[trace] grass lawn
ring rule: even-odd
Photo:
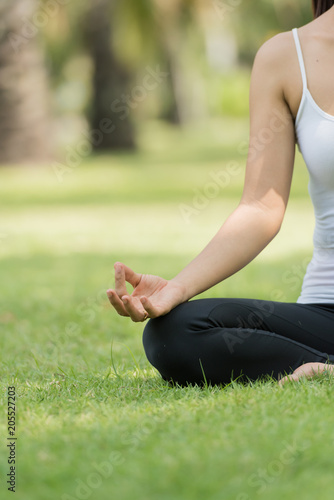
[[[140,133],[140,151],[135,155],[124,154],[86,158],[59,178],[54,168],[4,168],[0,170],[0,271],[2,290],[0,309],[0,372],[1,394],[0,443],[0,498],[26,500],[120,499],[125,500],[229,500],[317,498],[332,499],[334,482],[332,377],[281,387],[269,380],[244,386],[234,383],[227,387],[173,387],[165,383],[145,358],[141,338],[143,324],[135,324],[115,314],[106,299],[105,290],[113,285],[113,263],[119,259],[139,272],[148,272],[170,278],[203,248],[238,202],[242,189],[245,158],[240,152],[240,144],[247,139],[247,123],[240,118],[179,131],[157,124],[146,125]],[[204,293],[202,297],[235,296],[294,301],[298,296],[304,271],[312,253],[313,214],[307,191],[307,170],[297,156],[291,199],[281,233],[255,261],[235,276]],[[14,386],[16,393],[16,494],[7,490],[8,472],[7,386]]]

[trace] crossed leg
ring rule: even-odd
[[[326,362],[334,363],[334,338],[332,334],[334,323],[334,310],[326,306],[275,302],[246,299],[198,299],[179,305],[166,315],[150,320],[145,327],[143,338],[144,347],[149,361],[156,367],[164,379],[173,380],[181,384],[201,384],[204,380],[213,384],[227,384],[234,378],[253,380],[268,375],[284,383],[288,380],[284,375],[295,381],[304,376],[313,376],[330,366]]]

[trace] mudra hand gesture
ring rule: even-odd
[[[124,264],[116,262],[114,266],[115,272],[115,289],[108,289],[107,294],[110,302],[119,315],[129,317],[135,322],[140,322],[145,321],[148,317],[153,318],[166,314],[177,305],[184,301],[184,291],[180,285],[153,275],[137,273]],[[133,288],[132,294],[129,294],[126,287],[126,282],[130,283]]]

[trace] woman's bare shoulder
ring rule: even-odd
[[[255,60],[257,62],[259,61],[271,65],[277,65],[277,63],[283,63],[283,65],[286,65],[287,59],[291,57],[292,50],[295,46],[293,35],[292,31],[288,31],[277,34],[265,41],[259,49],[256,55]]]
[[[295,43],[292,31],[280,33],[270,38],[261,46],[256,55],[254,62],[252,73],[252,81],[251,88],[255,90],[255,94],[262,93],[264,87],[270,89],[272,96],[276,95],[279,100],[286,102],[290,110],[292,116],[295,117],[297,112],[302,90],[302,83]]]
[[[292,31],[280,33],[267,40],[259,49],[255,57],[252,72],[252,79],[256,82],[263,80],[273,89],[280,93],[284,91],[289,74],[289,68],[293,67],[297,55],[294,46],[294,41]]]

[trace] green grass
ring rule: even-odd
[[[172,277],[203,247],[237,203],[242,189],[243,173],[232,178],[203,208],[186,220],[180,209],[181,204],[193,207],[194,197],[210,180],[209,173],[225,168],[230,161],[244,162],[236,150],[248,131],[244,120],[231,120],[177,132],[157,124],[146,126],[140,134],[140,152],[136,155],[99,156],[86,159],[59,184],[52,169],[4,168],[0,171],[0,204],[3,216],[0,226],[0,271],[2,290],[0,309],[1,387],[0,440],[0,498],[13,498],[6,489],[7,459],[7,386],[16,386],[17,397],[17,491],[14,497],[20,500],[92,499],[225,500],[316,498],[332,499],[333,485],[333,447],[332,404],[333,380],[330,376],[281,388],[271,379],[244,386],[234,383],[227,387],[173,387],[165,383],[145,358],[141,338],[143,326],[115,315],[106,299],[105,290],[113,284],[113,263],[119,259],[138,271]],[[307,195],[307,174],[298,156],[291,198],[282,231],[271,245],[251,264],[235,276],[204,293],[203,297],[233,296],[263,298],[279,295],[281,300],[294,301],[298,297],[303,272],[312,252],[312,210]]]

